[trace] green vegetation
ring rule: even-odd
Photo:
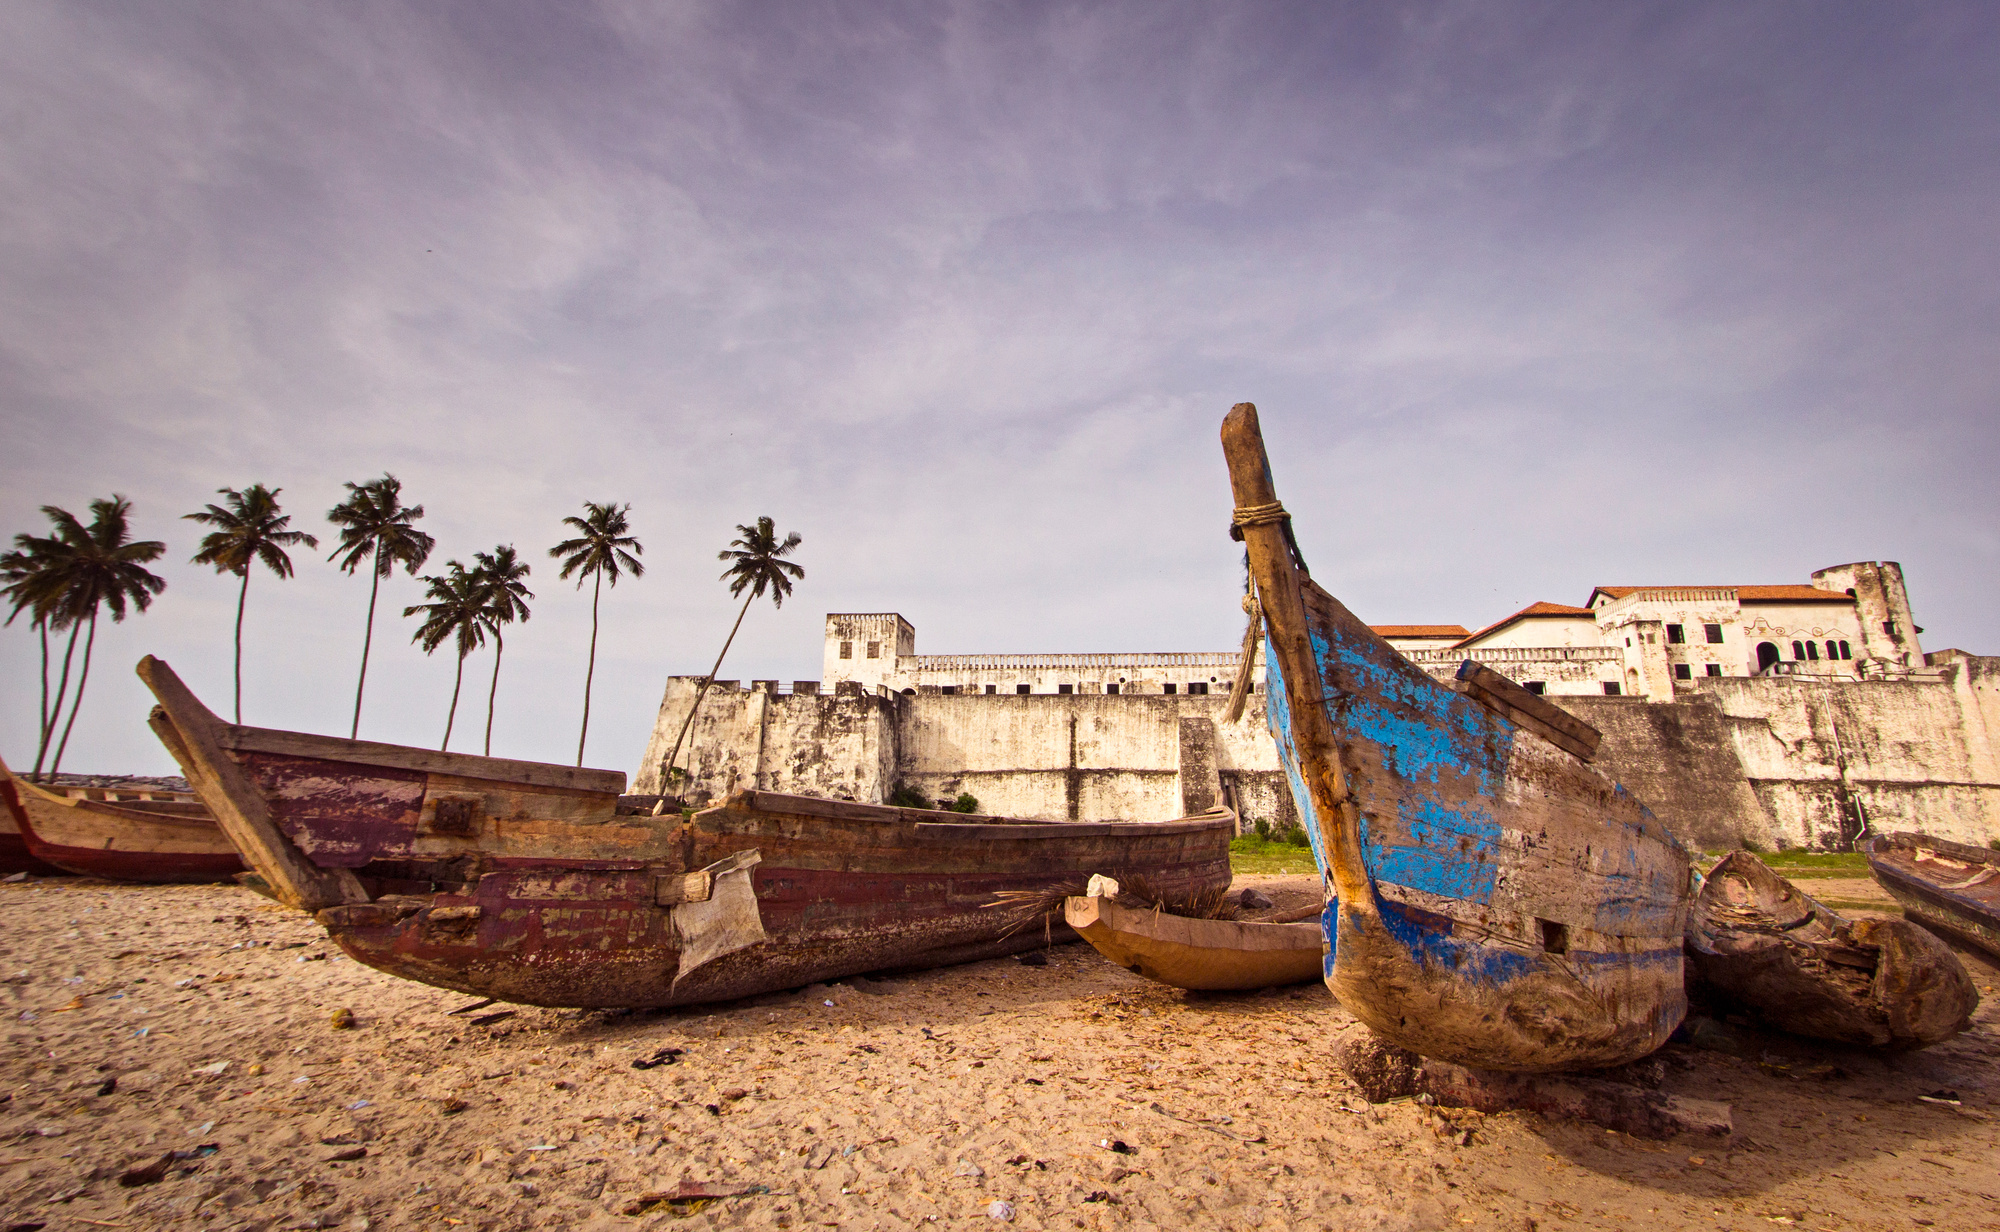
[[[645,550],[638,540],[630,535],[629,504],[584,502],[585,517],[566,516],[562,523],[580,532],[579,536],[556,545],[548,554],[563,561],[559,581],[575,575],[579,589],[587,577],[593,584],[592,630],[576,766],[582,767],[587,734],[598,631],[598,604],[602,585],[607,579],[615,589],[622,571],[635,578],[644,575],[643,563],[635,558]]]
[[[952,803],[950,811],[965,814],[976,814],[979,809],[979,803],[976,797],[968,793],[961,793]]]
[[[1238,874],[1310,874],[1317,871],[1310,848],[1283,841],[1270,841],[1252,834],[1237,837],[1230,844],[1231,871]],[[1304,834],[1295,828],[1294,833]]]
[[[1788,850],[1776,853],[1760,854],[1759,858],[1769,867],[1789,879],[1830,878],[1868,878],[1870,874],[1865,856],[1861,853],[1827,852],[1811,852],[1799,850]],[[1718,860],[1727,852],[1704,852],[1704,868]]]

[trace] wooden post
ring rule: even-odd
[[[1374,914],[1373,888],[1362,861],[1359,822],[1324,701],[1324,686],[1310,642],[1301,585],[1282,523],[1274,520],[1241,527],[1271,646],[1283,673],[1292,731],[1302,773],[1317,816],[1321,845],[1342,909]],[[1248,402],[1235,405],[1223,422],[1221,436],[1236,506],[1239,510],[1276,505],[1277,498],[1255,406]]]
[[[329,906],[368,903],[368,896],[350,869],[322,869],[309,861],[277,826],[264,799],[241,766],[223,749],[216,735],[222,721],[201,704],[166,663],[148,655],[138,663],[137,673],[161,703],[149,715],[149,723],[246,862],[269,883],[276,897],[290,905],[312,913]]]

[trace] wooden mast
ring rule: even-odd
[[[276,898],[311,913],[330,906],[369,902],[368,896],[350,869],[322,869],[308,860],[278,827],[263,798],[240,765],[223,749],[216,735],[222,721],[199,702],[167,664],[149,655],[141,660],[136,671],[161,703],[149,715],[149,724],[181,766],[191,786],[209,806],[217,822],[248,864],[267,880]]]
[[[1223,421],[1221,435],[1236,507],[1235,525],[1240,526],[1273,651],[1279,661],[1300,769],[1312,801],[1332,887],[1345,910],[1376,915],[1372,885],[1362,861],[1358,811],[1351,797],[1331,724],[1323,702],[1324,686],[1308,633],[1302,589],[1285,528],[1254,403],[1236,404]]]

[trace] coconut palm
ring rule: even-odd
[[[161,541],[133,541],[130,537],[131,501],[116,493],[110,498],[91,501],[92,522],[86,528],[74,515],[53,506],[42,509],[52,522],[63,550],[53,558],[46,574],[52,614],[69,621],[74,644],[76,624],[88,625],[77,690],[50,765],[49,778],[55,779],[87,686],[99,611],[108,606],[115,622],[123,622],[129,606],[140,613],[148,609],[153,596],[165,590],[166,581],[143,567],[162,556],[167,546]],[[60,716],[61,694],[50,720]]]
[[[485,636],[483,583],[477,571],[468,571],[458,560],[448,561],[444,575],[423,577],[431,602],[404,608],[405,618],[422,612],[428,615],[413,637],[429,655],[448,639],[456,640],[457,660],[454,688],[441,751],[447,751],[461,689],[464,664],[469,653],[483,646]]]
[[[350,498],[328,512],[328,520],[341,527],[339,544],[329,558],[350,574],[371,558],[371,593],[350,739],[358,735],[358,724],[372,639],[372,623],[381,579],[388,576],[399,563],[414,577],[434,548],[434,537],[416,529],[412,523],[424,516],[423,506],[404,506],[400,499],[400,481],[386,472],[381,478],[361,484],[346,483]]]
[[[485,735],[484,753],[490,757],[492,724],[497,694],[497,682],[504,650],[503,626],[518,621],[525,622],[531,616],[525,600],[534,597],[521,580],[531,572],[530,566],[519,559],[513,545],[500,545],[491,553],[475,553],[477,586],[481,605],[481,620],[494,637],[496,650]]]
[[[252,563],[260,562],[282,580],[293,576],[293,567],[285,548],[301,544],[316,549],[318,539],[307,533],[287,529],[291,518],[283,513],[276,498],[282,489],[269,489],[260,483],[243,490],[217,489],[226,501],[227,508],[212,503],[183,519],[218,528],[204,537],[191,563],[212,565],[218,573],[234,573],[241,578],[234,644],[235,722],[241,723],[241,655],[243,622]]]
[[[792,580],[804,578],[803,568],[783,559],[801,544],[803,538],[794,531],[779,542],[772,517],[759,517],[754,525],[737,525],[738,536],[717,558],[731,563],[720,578],[729,582],[732,597],[749,591],[716,662],[699,689],[672,749],[661,767],[661,793],[667,795],[675,759],[701,701],[715,677],[751,602],[770,591],[775,608],[781,608],[783,600],[792,592]],[[658,807],[665,808],[664,798]]]
[[[41,661],[40,699],[37,757],[29,778],[38,778],[54,725],[49,686],[49,635],[69,628],[73,632],[64,660],[64,669],[56,709],[68,682],[68,670],[74,649],[76,627],[60,604],[60,587],[55,584],[61,558],[69,547],[54,537],[37,537],[23,533],[15,535],[15,549],[0,557],[0,577],[7,584],[0,591],[8,597],[11,610],[5,623],[10,626],[24,609],[31,611],[31,626],[37,630]]]
[[[636,557],[644,552],[639,540],[629,535],[628,505],[606,503],[585,502],[585,517],[564,517],[563,524],[580,532],[579,536],[559,543],[548,554],[563,561],[558,580],[566,580],[575,574],[579,590],[585,578],[593,579],[593,619],[583,711],[576,765],[582,767],[587,736],[598,629],[598,603],[602,585],[607,579],[614,588],[624,568],[635,578],[643,576],[644,566]]]

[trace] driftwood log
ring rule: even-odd
[[[1979,997],[1967,972],[1950,947],[1917,925],[1898,919],[1848,919],[1830,910],[1743,850],[1727,855],[1710,870],[1696,896],[1685,941],[1691,972],[1709,993],[1735,1003],[1778,1030],[1802,1036],[1893,1051],[1921,1048],[1949,1038],[1967,1028]]]

